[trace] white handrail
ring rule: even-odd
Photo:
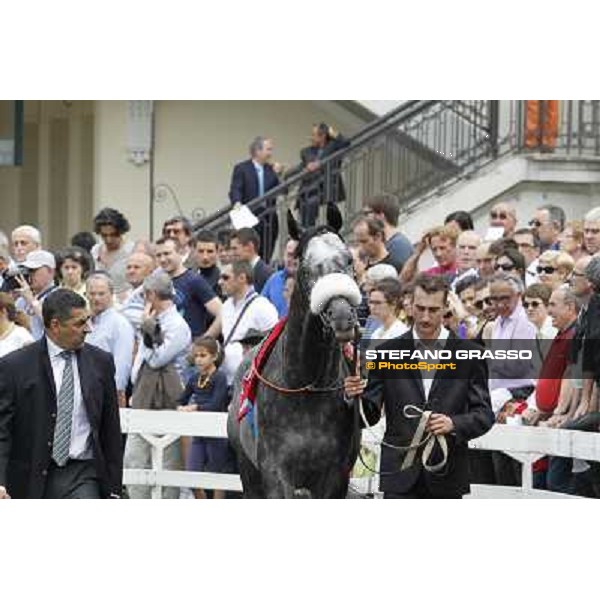
[[[572,497],[532,488],[531,464],[544,455],[576,458],[600,462],[600,435],[595,433],[521,426],[495,425],[487,434],[470,442],[469,446],[474,449],[503,451],[523,464],[523,483],[521,488],[494,486],[473,485],[471,497],[490,498],[574,498]],[[227,417],[226,413],[161,411],[120,409],[122,433],[227,438],[226,427]],[[240,476],[231,474],[178,471],[169,471],[161,468],[162,461],[155,457],[161,452],[153,452],[153,465],[151,469],[124,469],[124,484],[148,485],[155,491],[164,486],[242,491]],[[371,493],[377,491],[377,480],[374,476],[352,480],[352,488]],[[374,449],[366,436],[365,444]]]

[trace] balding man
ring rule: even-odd
[[[14,229],[11,234],[12,251],[15,262],[20,264],[24,262],[28,253],[41,249],[41,244],[42,242],[41,235],[38,229],[30,225],[21,225]]]
[[[503,237],[509,237],[514,233],[517,222],[516,210],[513,206],[505,202],[499,202],[491,208],[489,216],[490,218],[489,223],[490,227],[502,227],[504,231]]]
[[[143,252],[134,252],[128,259],[126,265],[126,279],[131,288],[124,293],[117,296],[120,305],[118,307],[121,313],[134,327],[137,331],[141,323],[144,305],[144,299],[142,286],[146,278],[153,273],[156,268],[155,258]]]
[[[126,279],[130,286],[135,289],[142,285],[144,281],[144,279],[152,273],[156,267],[155,260],[149,255],[144,253],[136,252],[131,255],[127,260],[126,265]]]
[[[573,386],[573,375],[570,370],[569,359],[569,348],[575,333],[578,310],[578,298],[569,288],[558,288],[552,294],[549,301],[548,309],[553,325],[559,330],[550,347],[542,365],[535,392],[536,407],[541,415],[551,416],[541,425],[554,428],[562,426],[572,415],[576,406],[577,398],[572,394]],[[545,488],[558,492],[567,493],[571,491],[572,472],[573,460],[560,457],[550,457],[545,479],[541,470],[536,473],[537,483],[536,487]]]
[[[477,250],[481,242],[480,236],[475,232],[471,230],[461,232],[457,239],[457,275],[452,284],[452,289],[455,290],[458,283],[465,278],[478,275],[477,266]]]

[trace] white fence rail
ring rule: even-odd
[[[238,475],[213,473],[163,470],[163,451],[169,444],[174,443],[182,436],[226,438],[226,413],[161,411],[121,409],[121,425],[123,433],[134,433],[142,435],[152,446],[152,469],[124,469],[124,483],[151,486],[153,498],[161,498],[162,488],[166,486],[241,491],[241,483]],[[502,451],[522,463],[522,488],[495,486],[473,485],[471,498],[574,498],[570,496],[532,489],[532,464],[544,455],[576,458],[600,462],[600,434],[595,433],[504,425],[496,425],[484,436],[470,442],[470,448]],[[377,477],[352,479],[352,488],[363,493],[376,493],[378,486]],[[372,444],[366,444],[373,450]]]

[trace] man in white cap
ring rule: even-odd
[[[29,271],[28,276],[19,276],[18,279],[21,286],[17,291],[19,297],[16,303],[16,308],[22,310],[30,316],[31,333],[36,341],[44,335],[44,327],[42,317],[42,305],[45,298],[56,288],[54,280],[56,265],[54,255],[48,251],[36,250],[27,255],[21,266]]]

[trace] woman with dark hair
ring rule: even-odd
[[[23,347],[35,341],[29,331],[29,319],[25,313],[16,309],[13,297],[7,293],[0,293],[0,357]]]
[[[525,273],[525,260],[522,254],[517,250],[510,246],[505,246],[496,257],[495,264],[495,273],[504,273],[507,275],[517,275],[524,283]]]
[[[126,262],[134,248],[134,241],[125,241],[124,234],[130,230],[130,224],[124,215],[116,209],[104,208],[94,217],[94,232],[99,235],[102,241],[93,247],[91,253],[95,263],[95,269],[106,271],[110,276],[113,282],[116,295],[128,290],[128,284],[125,277]]]
[[[474,229],[473,221],[471,216],[468,212],[464,211],[456,211],[447,215],[444,221],[444,225],[448,225],[450,224],[456,226],[460,232]]]
[[[83,248],[74,246],[63,249],[56,254],[56,270],[59,281],[61,287],[70,289],[86,299],[86,287],[85,280],[88,274],[92,269],[93,258]]]

